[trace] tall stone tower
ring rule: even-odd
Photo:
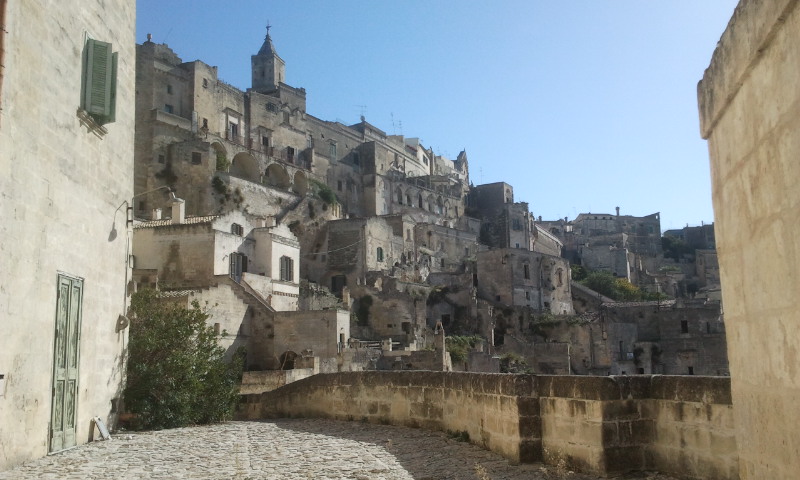
[[[256,55],[251,56],[252,82],[252,90],[259,92],[264,92],[275,90],[285,79],[285,62],[278,55],[272,43],[269,33],[270,26],[267,26],[267,34],[263,44]]]

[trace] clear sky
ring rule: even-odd
[[[641,216],[661,211],[662,230],[713,221],[707,146],[699,134],[696,87],[738,1],[734,0],[237,0],[137,0],[137,43],[151,33],[155,43],[166,43],[185,61],[200,60],[219,67],[219,78],[243,90],[250,86],[250,57],[261,47],[269,21],[274,46],[286,63],[286,84],[307,89],[307,112],[324,120],[358,123],[360,114],[387,133],[419,138],[436,153],[454,159],[463,148],[467,151],[473,184],[504,181],[514,186],[515,201],[528,201],[532,213],[545,219],[574,218],[579,212],[612,213],[618,205],[622,214]]]

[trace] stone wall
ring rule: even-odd
[[[0,470],[62,448],[87,442],[93,430],[92,418],[99,417],[109,426],[115,426],[117,400],[121,392],[128,333],[118,322],[119,315],[126,314],[129,234],[124,217],[133,193],[133,139],[135,99],[135,2],[131,0],[109,0],[87,3],[74,0],[62,2],[2,2],[5,13],[2,22],[2,95],[0,99],[0,257],[0,305],[2,309],[3,338],[0,350]],[[116,121],[100,126],[81,108],[83,60],[87,37],[110,43],[118,58],[116,85]],[[60,382],[54,380],[57,346],[65,345],[56,341],[57,319],[66,316],[79,319],[71,345],[77,346],[77,356],[69,360],[75,375]],[[56,385],[76,394],[75,402],[63,403],[62,416],[52,416]],[[71,438],[51,447],[49,431],[60,417]],[[69,294],[72,310],[66,315],[64,295],[59,302],[59,277],[82,289]]]
[[[800,176],[800,114],[800,91],[797,87],[800,65],[800,2],[793,0],[756,1],[742,0],[722,36],[698,89],[701,132],[709,146],[717,249],[723,292],[738,440],[741,446],[741,473],[743,479],[795,479],[800,466],[800,443],[794,419],[800,417],[800,374],[799,363],[800,321],[794,295],[800,288],[800,249],[797,216],[800,192],[795,183]]]
[[[387,423],[467,434],[471,442],[498,453],[513,461],[563,463],[569,468],[604,475],[646,470],[656,470],[685,479],[738,479],[738,457],[733,420],[729,379],[721,377],[678,377],[656,376],[617,377],[548,376],[438,372],[352,372],[341,374],[317,375],[264,394],[244,396],[238,414],[241,419],[288,417],[315,417]]]

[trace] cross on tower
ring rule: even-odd
[[[272,27],[269,23],[269,22],[268,20],[266,27],[267,32],[267,36],[269,36],[269,31],[271,27],[272,29]]]

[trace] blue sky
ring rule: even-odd
[[[263,0],[257,1],[137,0],[137,43],[151,33],[155,43],[167,43],[185,61],[200,60],[219,67],[219,77],[241,89],[250,87],[250,57],[260,48],[269,21],[274,45],[286,64],[286,82],[307,91],[307,111],[316,117],[352,125],[363,112],[369,122],[390,133],[420,138],[437,153],[453,159],[464,148],[467,152],[474,184],[504,181],[514,185],[515,201],[527,201],[533,213],[546,219],[573,218],[581,212],[610,213],[619,205],[622,214],[641,216],[661,211],[662,230],[713,221],[707,145],[699,136],[696,86],[736,5],[737,0],[393,0]]]

